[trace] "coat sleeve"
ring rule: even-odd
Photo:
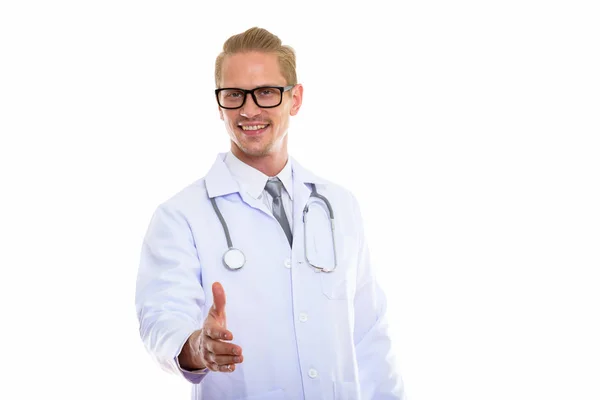
[[[189,225],[182,213],[173,208],[163,204],[154,213],[143,241],[137,278],[135,299],[140,335],[146,349],[158,364],[165,370],[182,376],[192,383],[198,383],[207,375],[186,373],[179,366],[177,358],[188,337],[202,326],[202,312],[205,302],[205,295],[201,282],[201,268],[194,241]]]
[[[355,314],[354,341],[356,350],[358,369],[362,398],[366,399],[389,400],[405,400],[403,381],[398,371],[398,367],[388,330],[386,297],[378,283],[373,269],[370,263],[369,252],[359,207],[357,201],[353,198],[357,226],[359,227],[359,258],[356,295],[354,300]]]

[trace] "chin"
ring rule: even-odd
[[[240,146],[238,143],[237,146],[245,155],[253,157],[262,157],[267,155],[270,153],[271,147],[269,146],[262,146],[244,145]]]
[[[250,155],[254,157],[263,157],[267,156],[272,152],[268,149],[256,149],[252,151],[247,155]]]

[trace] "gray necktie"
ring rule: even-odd
[[[283,183],[278,178],[269,179],[266,184],[265,189],[273,198],[273,214],[283,229],[286,235],[291,247],[292,243],[292,234],[288,220],[285,213],[281,196],[282,196]]]

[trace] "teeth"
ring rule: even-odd
[[[250,130],[257,130],[262,129],[266,127],[266,125],[256,125],[254,126],[242,126],[242,129],[247,131]]]

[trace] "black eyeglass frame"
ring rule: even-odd
[[[216,99],[219,106],[224,109],[238,109],[244,106],[248,94],[251,95],[256,105],[261,108],[273,108],[277,107],[282,103],[283,97],[283,93],[292,89],[296,85],[289,85],[284,87],[278,86],[263,86],[248,90],[239,88],[220,88],[215,90]],[[280,92],[280,100],[278,104],[270,106],[263,106],[259,105],[256,97],[254,92],[260,89],[278,89]],[[244,93],[244,97],[242,102],[240,106],[234,107],[226,107],[222,106],[219,100],[219,93],[225,90],[237,90]]]

